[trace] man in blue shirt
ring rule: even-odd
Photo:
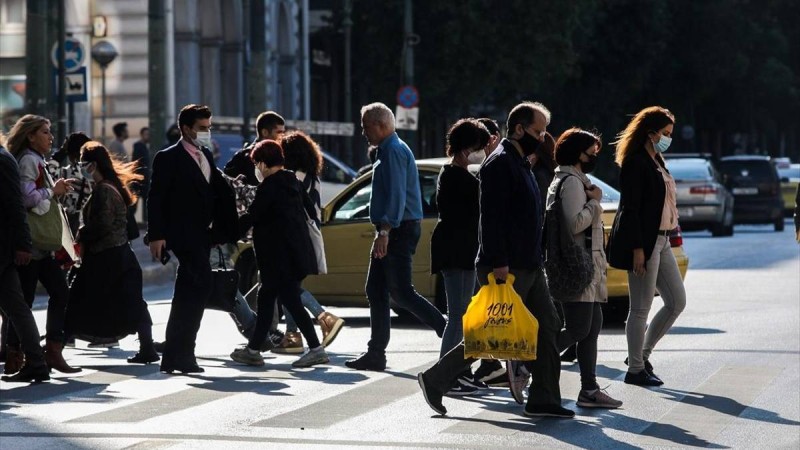
[[[386,366],[385,350],[388,344],[390,335],[390,294],[395,303],[411,312],[432,329],[441,337],[446,323],[441,313],[414,289],[411,278],[412,258],[421,234],[420,221],[423,216],[419,178],[414,156],[408,146],[395,133],[395,120],[392,111],[383,103],[372,103],[361,108],[361,122],[363,133],[369,144],[377,146],[376,159],[373,165],[372,188],[369,208],[371,221],[376,227],[376,234],[371,251],[371,256],[366,285],[366,292],[370,305],[371,336],[367,351],[358,358],[345,362],[346,367],[359,370],[383,371]]]

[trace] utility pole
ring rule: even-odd
[[[46,0],[26,0],[26,56],[25,60],[26,76],[25,113],[48,116],[47,105],[48,98],[50,91],[48,81],[52,72],[50,65],[50,58],[48,52],[48,40],[47,26],[40,26],[48,23],[48,6]]]
[[[148,114],[150,134],[150,148],[154,150],[150,152],[151,160],[155,155],[156,151],[164,147],[166,125],[167,121],[167,109],[166,89],[167,85],[166,56],[166,14],[164,0],[148,0]]]
[[[344,122],[353,123],[352,100],[351,77],[351,32],[353,23],[352,18],[352,0],[344,0],[344,15],[342,24],[344,31]],[[348,135],[345,139],[345,147],[342,155],[345,162],[350,165],[355,165],[355,161],[353,149],[353,137]]]

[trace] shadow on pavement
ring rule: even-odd
[[[667,399],[682,403],[698,406],[735,417],[738,417],[745,409],[749,409],[748,419],[764,422],[782,425],[800,425],[800,422],[780,417],[777,413],[752,406],[744,405],[733,399],[716,395],[687,391],[665,388],[659,388],[657,391],[668,395]]]

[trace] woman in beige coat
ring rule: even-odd
[[[556,142],[555,155],[558,166],[555,171],[555,176],[548,190],[546,205],[549,211],[555,200],[559,185],[563,216],[558,218],[560,224],[570,230],[575,243],[591,250],[594,267],[593,278],[588,287],[574,299],[561,299],[565,317],[565,329],[561,330],[557,342],[560,352],[577,343],[577,356],[581,377],[581,389],[576,403],[578,407],[597,408],[616,408],[621,406],[622,402],[614,399],[598,387],[596,379],[597,343],[602,323],[601,303],[607,302],[606,273],[606,260],[603,248],[603,231],[601,199],[603,194],[600,188],[592,184],[586,174],[594,170],[601,145],[600,137],[579,128],[573,128],[564,132]]]

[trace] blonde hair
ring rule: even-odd
[[[621,167],[630,155],[638,151],[644,151],[646,141],[650,132],[657,132],[666,126],[675,123],[675,117],[668,109],[658,106],[652,106],[639,111],[631,120],[624,130],[617,135],[617,140],[611,144],[616,145],[615,162]]]
[[[28,114],[20,118],[14,125],[9,132],[7,139],[8,148],[9,152],[15,156],[30,146],[28,136],[34,133],[44,125],[49,125],[50,121],[43,116]]]

